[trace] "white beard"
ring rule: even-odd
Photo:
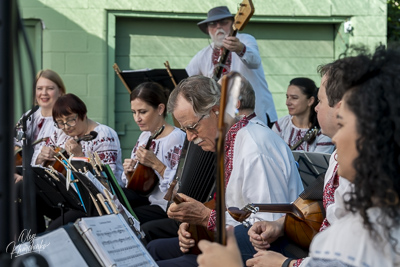
[[[222,47],[223,45],[223,40],[229,35],[222,29],[218,29],[213,36],[210,32],[209,34],[214,44],[214,46],[218,47]],[[219,35],[219,33],[222,33],[222,35]]]

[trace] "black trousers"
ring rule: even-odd
[[[180,223],[179,222],[169,218],[163,218],[165,219],[160,219],[147,222],[143,224],[141,224],[141,229],[145,234],[145,240],[146,240],[148,244],[150,241],[162,238],[166,238],[177,237],[177,233],[179,228]]]
[[[156,205],[152,205],[149,201],[147,196],[140,195],[134,191],[127,188],[123,188],[124,193],[126,196],[134,212],[138,218],[141,225],[154,220],[163,219],[168,217],[166,213],[160,206]]]

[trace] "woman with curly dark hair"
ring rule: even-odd
[[[392,50],[379,47],[373,56],[361,55],[353,58],[343,65],[345,83],[349,88],[345,95],[337,116],[340,128],[333,138],[337,148],[338,162],[339,166],[338,173],[353,183],[355,189],[346,195],[342,203],[348,212],[336,223],[314,239],[310,251],[311,259],[310,266],[332,266],[340,263],[344,266],[400,266],[400,205],[399,201],[400,191],[400,109],[399,105],[400,97],[400,50]],[[339,198],[335,205],[340,205]]]
[[[310,249],[310,257],[303,261],[300,266],[400,266],[400,130],[400,49],[386,49],[382,46],[377,48],[373,55],[363,54],[342,60],[343,82],[346,92],[342,100],[337,116],[339,129],[332,139],[337,149],[338,174],[352,183],[348,193],[341,197],[335,194],[335,205],[340,206],[340,216],[324,231],[316,235],[312,241]],[[241,266],[240,258],[232,232],[228,230],[228,238],[227,247],[200,241],[199,246],[204,254],[197,259],[201,266],[213,266],[213,262],[217,262],[222,266]],[[258,262],[254,265],[249,259],[247,266],[272,266],[269,261]],[[290,258],[283,262],[282,266],[292,266]],[[276,252],[269,251],[269,255],[273,256]]]

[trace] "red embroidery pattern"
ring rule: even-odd
[[[99,157],[104,164],[112,164],[116,162],[117,160],[118,151],[114,150],[109,150],[105,151],[97,151],[97,153]]]
[[[214,67],[215,68],[219,66],[219,61],[223,48],[214,48],[213,51],[212,56],[212,60]],[[232,56],[230,52],[228,56],[228,57],[224,65],[223,65],[224,67],[222,73],[222,75],[224,75],[230,72]]]
[[[169,162],[172,170],[177,164],[178,164],[181,152],[182,146],[183,145],[177,145],[179,146],[175,146],[167,152],[167,155],[165,156],[165,160],[166,158]]]
[[[337,163],[334,169],[332,177],[330,179],[324,189],[323,198],[323,204],[326,211],[327,207],[335,202],[334,197],[334,193],[339,185],[339,176],[337,173],[338,164]],[[326,218],[325,218],[321,226],[319,231],[321,232],[325,230],[326,228],[330,226],[330,224]],[[294,263],[293,267],[298,267],[304,259],[299,259]]]
[[[337,173],[337,169],[338,165],[336,164],[333,174],[333,175],[326,185],[324,190],[323,199],[323,203],[325,210],[326,210],[328,206],[329,206],[335,202],[334,197],[334,193],[339,185],[339,177]],[[330,224],[326,218],[325,218],[321,226],[320,231],[320,232],[324,230],[328,227],[330,226]]]
[[[38,124],[33,137],[33,141],[35,141],[37,138],[39,134],[41,129],[42,129],[45,119],[46,118],[41,118]]]
[[[225,143],[225,186],[227,186],[233,167],[234,145],[237,134],[237,132],[248,124],[250,120],[256,116],[254,112],[247,117],[245,115],[241,120],[233,125],[226,134]],[[209,231],[214,231],[216,226],[216,213],[213,209],[210,216],[207,227]]]

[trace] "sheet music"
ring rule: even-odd
[[[93,246],[93,248],[106,266],[157,266],[157,265],[122,217],[122,215],[111,214],[106,216],[82,218],[75,223],[75,227],[85,236],[87,241]]]
[[[116,205],[119,212],[125,212],[126,215],[133,220],[135,229],[139,232],[141,232],[140,229],[140,222],[134,217],[132,215],[120,202],[116,196],[115,196],[104,187],[101,183],[93,174],[89,172],[85,172],[84,174],[88,177],[95,186],[102,194],[105,198],[106,197],[103,192],[104,188],[105,189],[109,192],[112,197],[114,202]]]
[[[45,257],[48,262],[50,266],[88,266],[82,256],[79,252],[71,239],[68,234],[62,227],[49,233],[35,238],[34,245],[38,246],[40,244],[48,244],[45,249],[41,250],[40,254]]]

